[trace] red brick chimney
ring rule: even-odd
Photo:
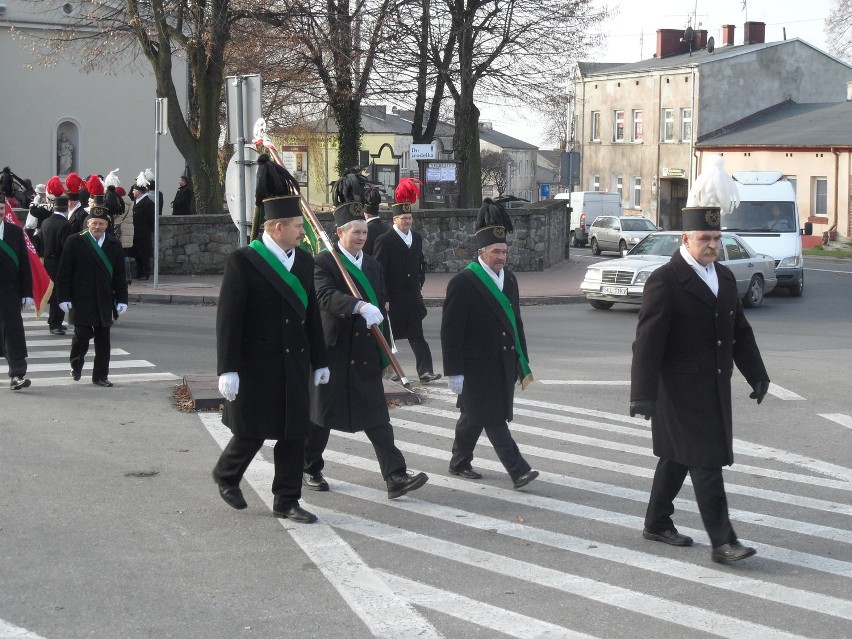
[[[708,36],[708,30],[694,30],[694,36],[692,50],[695,51],[701,50],[706,48]]]
[[[734,44],[735,25],[727,24],[722,26],[722,46],[733,46]]]
[[[657,29],[657,38],[656,57],[661,58],[682,53],[688,51],[687,43],[681,42],[684,32],[682,29]]]
[[[749,21],[744,24],[744,44],[750,44],[765,43],[765,22],[759,22]]]

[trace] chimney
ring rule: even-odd
[[[759,22],[749,21],[744,24],[744,44],[750,44],[765,43],[765,22]]]
[[[694,30],[694,36],[692,50],[695,51],[702,50],[706,48],[708,36],[708,30]]]
[[[661,58],[686,52],[688,48],[687,44],[681,41],[685,30],[679,29],[657,29],[657,38],[656,57]]]
[[[847,101],[852,102],[852,81],[847,81]]]
[[[722,46],[733,46],[734,44],[735,25],[727,24],[722,26]]]

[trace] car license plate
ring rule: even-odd
[[[611,286],[601,286],[601,293],[605,294],[626,296],[628,293],[628,287]]]

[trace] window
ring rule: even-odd
[[[408,169],[410,162],[410,151],[404,151],[403,156],[400,160],[400,169]]]
[[[674,109],[670,108],[666,108],[662,110],[662,142],[674,142]]]
[[[596,191],[600,191],[600,176],[598,175],[593,175],[591,181],[591,190]]]
[[[633,177],[632,191],[633,189],[632,198],[632,206],[637,209],[641,207],[641,185],[642,181],[641,177]]]
[[[624,110],[614,111],[614,119],[613,140],[616,142],[624,142]]]
[[[681,111],[681,142],[691,142],[692,138],[692,108],[683,108]]]
[[[600,142],[601,138],[600,136],[601,134],[600,127],[601,129],[601,114],[599,111],[591,112],[591,141]]]
[[[643,138],[643,110],[633,110],[633,136],[632,138],[634,142],[642,142]]]
[[[623,201],[623,178],[619,176],[615,178],[614,190],[618,193],[620,201]]]
[[[823,177],[815,177],[813,180],[812,193],[813,191],[812,215],[816,217],[827,217],[827,196],[828,192],[827,185],[827,178]]]
[[[727,252],[727,260],[738,260],[749,259],[750,255],[740,243],[734,237],[724,237],[722,242]]]

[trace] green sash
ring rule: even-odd
[[[370,302],[378,308],[380,308],[377,296],[372,286],[364,273],[344,255],[340,255],[340,259],[349,273],[353,276],[366,292]],[[390,361],[377,342],[382,364],[382,369],[390,365]],[[383,323],[379,323],[379,329],[383,330]]]
[[[109,259],[106,254],[93,236],[89,230],[84,232],[96,254],[103,262],[111,279],[113,276],[113,267]]]
[[[507,296],[499,289],[494,281],[485,271],[479,262],[476,261],[469,264],[466,268],[472,271],[494,297],[505,313],[513,329],[514,333],[515,348],[519,357],[523,376],[521,381],[522,387],[525,389],[530,382],[534,381],[528,361],[527,357],[523,350],[520,340],[515,313]]]
[[[308,299],[308,295],[299,279],[289,271],[283,264],[265,245],[261,240],[255,239],[248,246],[258,253],[265,261],[295,293],[304,308],[307,308]]]
[[[19,258],[12,248],[0,238],[0,248],[7,253],[12,260],[15,265],[17,271],[20,267],[20,262]]]

